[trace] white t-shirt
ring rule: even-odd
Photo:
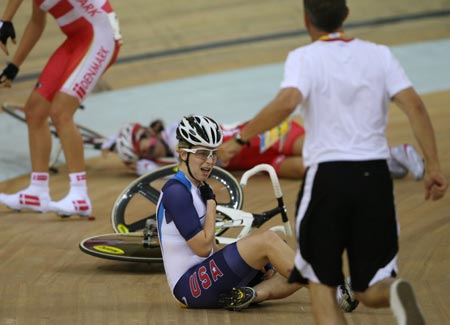
[[[388,115],[388,105],[391,98],[400,91],[410,87],[411,83],[400,65],[388,47],[357,39],[348,40],[334,39],[327,41],[318,41],[290,52],[285,63],[284,79],[281,84],[281,88],[293,87],[299,89],[303,97],[300,112],[304,120],[304,127],[306,131],[303,153],[304,162],[306,166],[328,161],[354,161],[380,159],[388,159],[389,151],[385,131]]]

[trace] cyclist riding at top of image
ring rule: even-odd
[[[216,207],[215,195],[207,181],[216,162],[218,149],[223,140],[222,130],[216,122],[209,117],[197,115],[192,115],[183,118],[176,130],[179,170],[162,188],[156,211],[158,233],[167,281],[175,299],[184,306],[191,308],[224,308],[232,310],[239,310],[250,305],[270,299],[280,299],[289,296],[303,286],[297,283],[288,283],[287,279],[293,266],[295,252],[286,242],[273,231],[268,230],[244,237],[222,248],[216,244],[215,235]],[[344,296],[346,305],[354,304],[350,296]]]
[[[27,123],[32,173],[30,179],[30,185],[25,189],[13,194],[0,193],[0,203],[16,210],[26,209],[42,212],[52,211],[62,215],[72,215],[91,216],[92,208],[87,189],[87,177],[85,169],[83,140],[73,118],[80,104],[92,90],[102,75],[115,61],[122,43],[117,17],[108,0],[91,0],[88,5],[84,1],[68,0],[32,0],[32,13],[16,52],[0,75],[0,88],[10,88],[21,66],[41,36],[46,26],[47,13],[53,16],[66,38],[49,59],[24,107]],[[51,150],[51,134],[48,119],[55,125],[66,158],[70,184],[70,189],[67,195],[59,201],[52,201],[50,196],[48,168]],[[0,47],[8,55],[6,44],[9,37],[15,43],[15,30],[11,21],[23,0],[9,0],[0,21]]]
[[[179,123],[171,123],[166,127],[161,119],[151,121],[148,127],[138,123],[127,123],[121,127],[117,135],[113,135],[103,143],[102,148],[105,152],[116,151],[125,164],[139,175],[145,174],[165,164],[174,162],[178,154],[176,148],[178,141],[176,137],[176,130]],[[288,120],[289,129],[282,137],[261,153],[261,137],[256,137],[245,143],[238,154],[231,159],[228,164],[224,165],[220,162],[220,147],[218,154],[219,158],[217,165],[228,170],[246,170],[263,163],[272,165],[280,178],[302,179],[305,169],[302,160],[302,150],[305,131],[301,124],[301,119],[299,115],[292,115]],[[424,165],[422,157],[411,144],[402,144],[390,147],[391,156],[388,160],[389,169],[393,178],[404,178],[410,172],[416,180],[422,179],[424,172]],[[227,125],[220,125],[223,132],[224,142],[233,139],[239,141],[236,137],[240,131],[249,121],[244,122],[237,122]]]

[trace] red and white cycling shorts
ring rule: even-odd
[[[291,125],[289,130],[285,136],[281,145],[280,144],[280,139],[264,152],[260,153],[260,138],[258,137],[253,138],[248,146],[244,145],[239,153],[232,158],[226,168],[230,170],[245,170],[254,167],[255,165],[264,163],[272,165],[278,173],[281,164],[287,157],[292,155],[295,141],[300,137],[304,136],[305,132],[304,128],[295,121],[291,121]],[[244,127],[246,123],[244,123],[231,130],[224,130],[224,142],[230,139]]]
[[[117,57],[121,42],[121,38],[117,18],[108,1],[104,0],[35,0],[40,9],[48,12],[53,16],[63,32],[67,37],[63,43],[53,54],[47,63],[40,76],[35,90],[50,102],[57,92],[62,92],[79,99],[80,102],[91,92],[101,76],[114,61]]]

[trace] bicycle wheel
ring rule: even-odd
[[[144,238],[142,234],[136,233],[119,234],[116,233],[112,234],[105,234],[87,238],[80,242],[79,247],[82,252],[96,257],[113,260],[131,262],[138,262],[149,263],[162,262],[162,253],[159,245],[145,246],[144,243]]]
[[[124,233],[142,231],[145,225],[146,219],[155,217],[156,205],[159,198],[161,188],[170,176],[174,175],[178,170],[178,165],[168,165],[138,178],[127,186],[118,197],[114,203],[111,216],[113,229],[117,233]],[[219,167],[214,167],[208,182],[214,190],[218,204],[232,208],[241,209],[243,202],[243,193],[239,183],[230,173]]]

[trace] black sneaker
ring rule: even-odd
[[[245,308],[249,306],[251,302],[255,299],[256,293],[254,289],[250,287],[242,287],[238,288],[233,288],[230,292],[220,294],[218,298],[219,305],[224,308],[229,310],[238,311]]]
[[[354,297],[353,291],[351,287],[350,278],[346,278],[343,285],[338,286],[337,291],[337,295],[338,303],[341,309],[346,312],[352,312],[359,305],[359,301]]]

